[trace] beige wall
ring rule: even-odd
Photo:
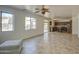
[[[79,14],[78,16],[78,38],[79,36]]]
[[[15,14],[14,15],[14,31],[10,32],[0,32],[0,38],[5,40],[10,39],[23,39],[28,38],[33,36],[38,35],[43,33],[43,28],[44,30],[43,26],[44,24],[43,23],[44,19],[47,19],[43,17],[30,12],[28,10],[24,11],[22,10],[16,9],[9,7],[5,6],[7,7],[1,6],[0,5],[0,10],[6,11],[7,12]],[[37,19],[37,26],[36,24],[37,28],[34,30],[30,30],[26,31],[24,28],[25,23],[24,25],[25,21],[24,23],[25,16],[29,16],[34,17]]]
[[[55,19],[59,22],[66,22],[72,20],[70,18],[66,19],[67,18],[57,18]]]

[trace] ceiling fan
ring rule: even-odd
[[[42,12],[40,13],[44,15],[46,12],[49,12],[49,9],[44,6],[46,5],[42,5],[42,8],[41,9],[37,8],[35,8],[35,13],[37,13]]]

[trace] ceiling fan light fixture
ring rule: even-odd
[[[42,10],[42,14],[45,14],[44,10],[43,12]]]

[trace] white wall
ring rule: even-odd
[[[79,37],[79,14],[78,16],[78,39]]]
[[[5,40],[10,39],[23,39],[31,37],[36,35],[44,33],[43,32],[43,28],[44,30],[43,25],[43,20],[46,18],[43,18],[43,17],[30,12],[28,10],[26,11],[21,10],[17,9],[16,9],[9,7],[5,6],[7,7],[3,6],[0,6],[0,10],[2,10],[6,12],[13,13],[14,15],[14,31],[10,32],[0,32],[0,38]],[[34,17],[37,19],[37,26],[36,30],[31,30],[27,31],[24,29],[25,21],[24,23],[25,16],[29,16]]]
[[[73,17],[72,18],[72,34],[77,35],[78,35],[78,18],[79,17],[75,16]]]

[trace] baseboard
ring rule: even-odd
[[[76,34],[72,34],[73,36],[78,37],[78,35]]]
[[[24,40],[36,37],[43,35],[45,33],[43,33],[33,36],[23,39]]]

